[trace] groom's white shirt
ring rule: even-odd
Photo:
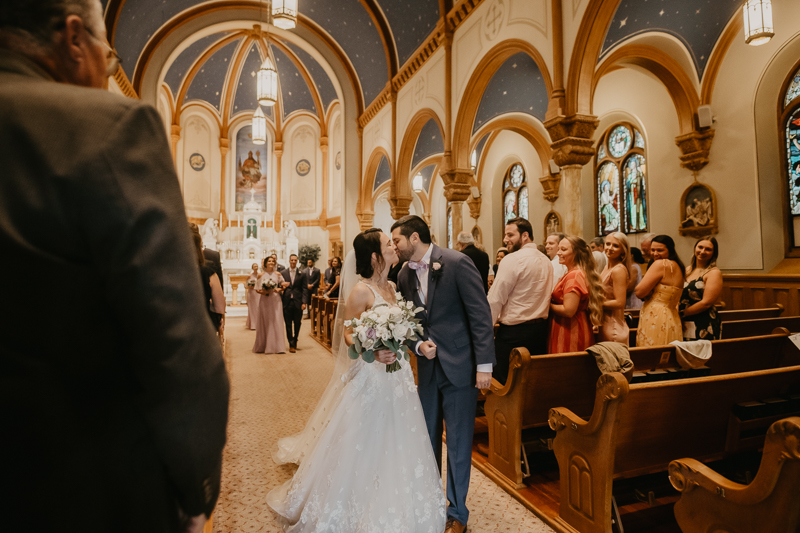
[[[419,282],[419,294],[421,301],[427,304],[428,283],[430,267],[430,262],[433,246],[431,243],[426,252],[419,262],[427,265],[429,269],[423,270],[414,270]],[[490,363],[477,365],[476,372],[491,373],[493,369],[493,365]],[[422,356],[419,351],[420,341],[415,345],[415,350],[418,355]]]

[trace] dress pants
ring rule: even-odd
[[[287,338],[291,348],[296,348],[298,341],[300,328],[302,323],[303,311],[301,305],[292,303],[291,305],[285,306],[283,312]]]
[[[478,390],[475,386],[457,387],[448,380],[438,358],[434,358],[434,373],[428,383],[419,385],[418,391],[429,435],[439,469],[441,472],[443,420],[446,424],[447,436],[447,483],[446,494],[448,502],[447,517],[454,518],[466,526],[469,515],[466,505],[466,499],[470,481],[473,437]]]
[[[496,365],[493,370],[493,378],[504,384],[508,377],[511,351],[515,348],[524,347],[533,355],[547,354],[548,320],[543,320],[534,323],[529,322],[513,325],[499,324],[495,338],[495,347]]]

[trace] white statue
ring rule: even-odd
[[[285,220],[283,223],[284,234],[284,238],[288,240],[289,239],[297,239],[297,227],[296,223],[292,220]]]
[[[204,246],[213,250],[217,250],[217,239],[219,235],[219,228],[218,221],[212,218],[208,218],[203,225],[201,232]]]

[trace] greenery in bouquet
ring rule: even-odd
[[[401,368],[400,359],[410,360],[410,352],[404,342],[417,340],[417,334],[423,332],[419,319],[414,316],[423,308],[414,308],[414,303],[404,301],[400,293],[396,293],[396,305],[380,305],[366,311],[359,317],[345,322],[345,327],[352,327],[352,337],[353,343],[349,349],[348,354],[351,359],[361,358],[369,364],[375,361],[375,350],[386,349],[392,351],[397,357],[396,361],[386,366],[386,372],[394,372]]]

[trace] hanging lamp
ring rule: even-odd
[[[267,125],[266,117],[259,105],[252,118],[252,141],[254,144],[261,145],[266,143]]]
[[[290,30],[296,27],[298,8],[298,0],[272,0],[272,9],[273,25],[284,30]]]
[[[414,177],[412,181],[412,187],[413,191],[417,193],[422,192],[423,188],[423,177],[420,171]]]
[[[772,18],[772,7],[771,0],[747,0],[743,8],[743,12],[745,39],[746,43],[753,46],[758,46],[767,43],[774,35],[774,28]]]
[[[257,99],[260,104],[266,106],[272,106],[277,102],[278,88],[278,74],[270,55],[269,43],[267,40],[267,55],[257,74]]]

